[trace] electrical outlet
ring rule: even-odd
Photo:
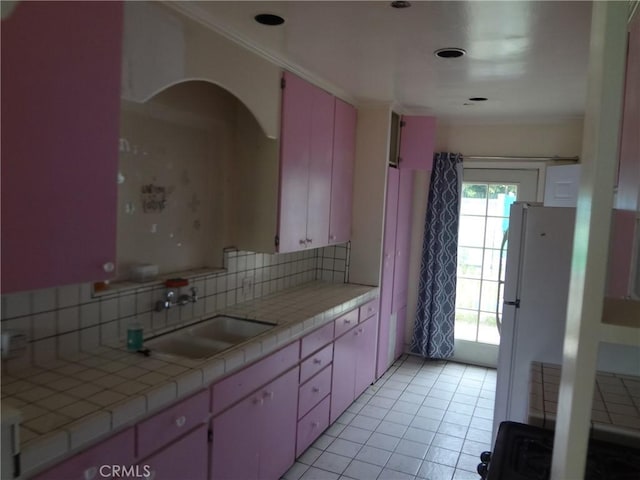
[[[245,276],[242,280],[242,295],[244,299],[252,297],[253,293],[253,288],[254,280],[253,276]]]
[[[26,352],[27,340],[26,334],[20,331],[8,330],[1,333],[1,356],[3,359],[10,358],[15,358],[21,356]]]

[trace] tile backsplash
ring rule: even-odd
[[[127,326],[134,320],[142,323],[146,337],[179,328],[206,315],[211,315],[228,307],[315,280],[343,283],[348,281],[350,245],[345,244],[298,252],[272,255],[241,251],[225,251],[225,271],[216,273],[198,273],[189,276],[191,286],[182,288],[178,293],[188,293],[192,285],[198,288],[198,302],[157,312],[154,304],[164,296],[166,288],[160,285],[131,288],[94,295],[91,283],[79,284],[2,296],[1,330],[15,330],[26,333],[28,340],[26,351],[22,356],[2,361],[2,370],[8,373],[34,364],[42,365],[55,359],[91,349],[103,344],[124,344]]]

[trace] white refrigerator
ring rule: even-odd
[[[565,207],[545,207],[539,204],[515,203],[511,208],[507,248],[504,293],[504,299],[498,360],[494,423],[494,439],[500,422],[507,420],[527,423],[528,407],[530,368],[532,360],[561,365],[566,317],[566,310],[569,286],[575,215],[575,208]],[[598,370],[637,375],[640,362],[640,349],[628,346],[601,344],[598,361]]]

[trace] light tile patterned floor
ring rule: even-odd
[[[476,470],[480,453],[490,449],[496,370],[442,361],[425,361],[419,357],[402,356],[383,377],[360,396],[352,406],[301,456],[283,478],[287,480],[344,480],[348,479],[365,480],[479,480]]]

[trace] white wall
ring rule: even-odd
[[[390,105],[378,107],[363,107],[358,110],[356,152],[354,175],[354,188],[352,217],[351,256],[349,279],[350,283],[373,285],[380,285],[385,198],[391,113]]]
[[[475,155],[492,156],[580,156],[582,137],[582,118],[540,124],[454,124],[443,124],[439,122],[436,140],[436,152],[443,151],[460,153],[467,156]],[[407,323],[405,334],[405,351],[409,350],[414,325],[417,302],[417,291],[422,249],[422,243],[430,177],[430,172],[418,172],[414,181],[414,196],[409,288]]]

